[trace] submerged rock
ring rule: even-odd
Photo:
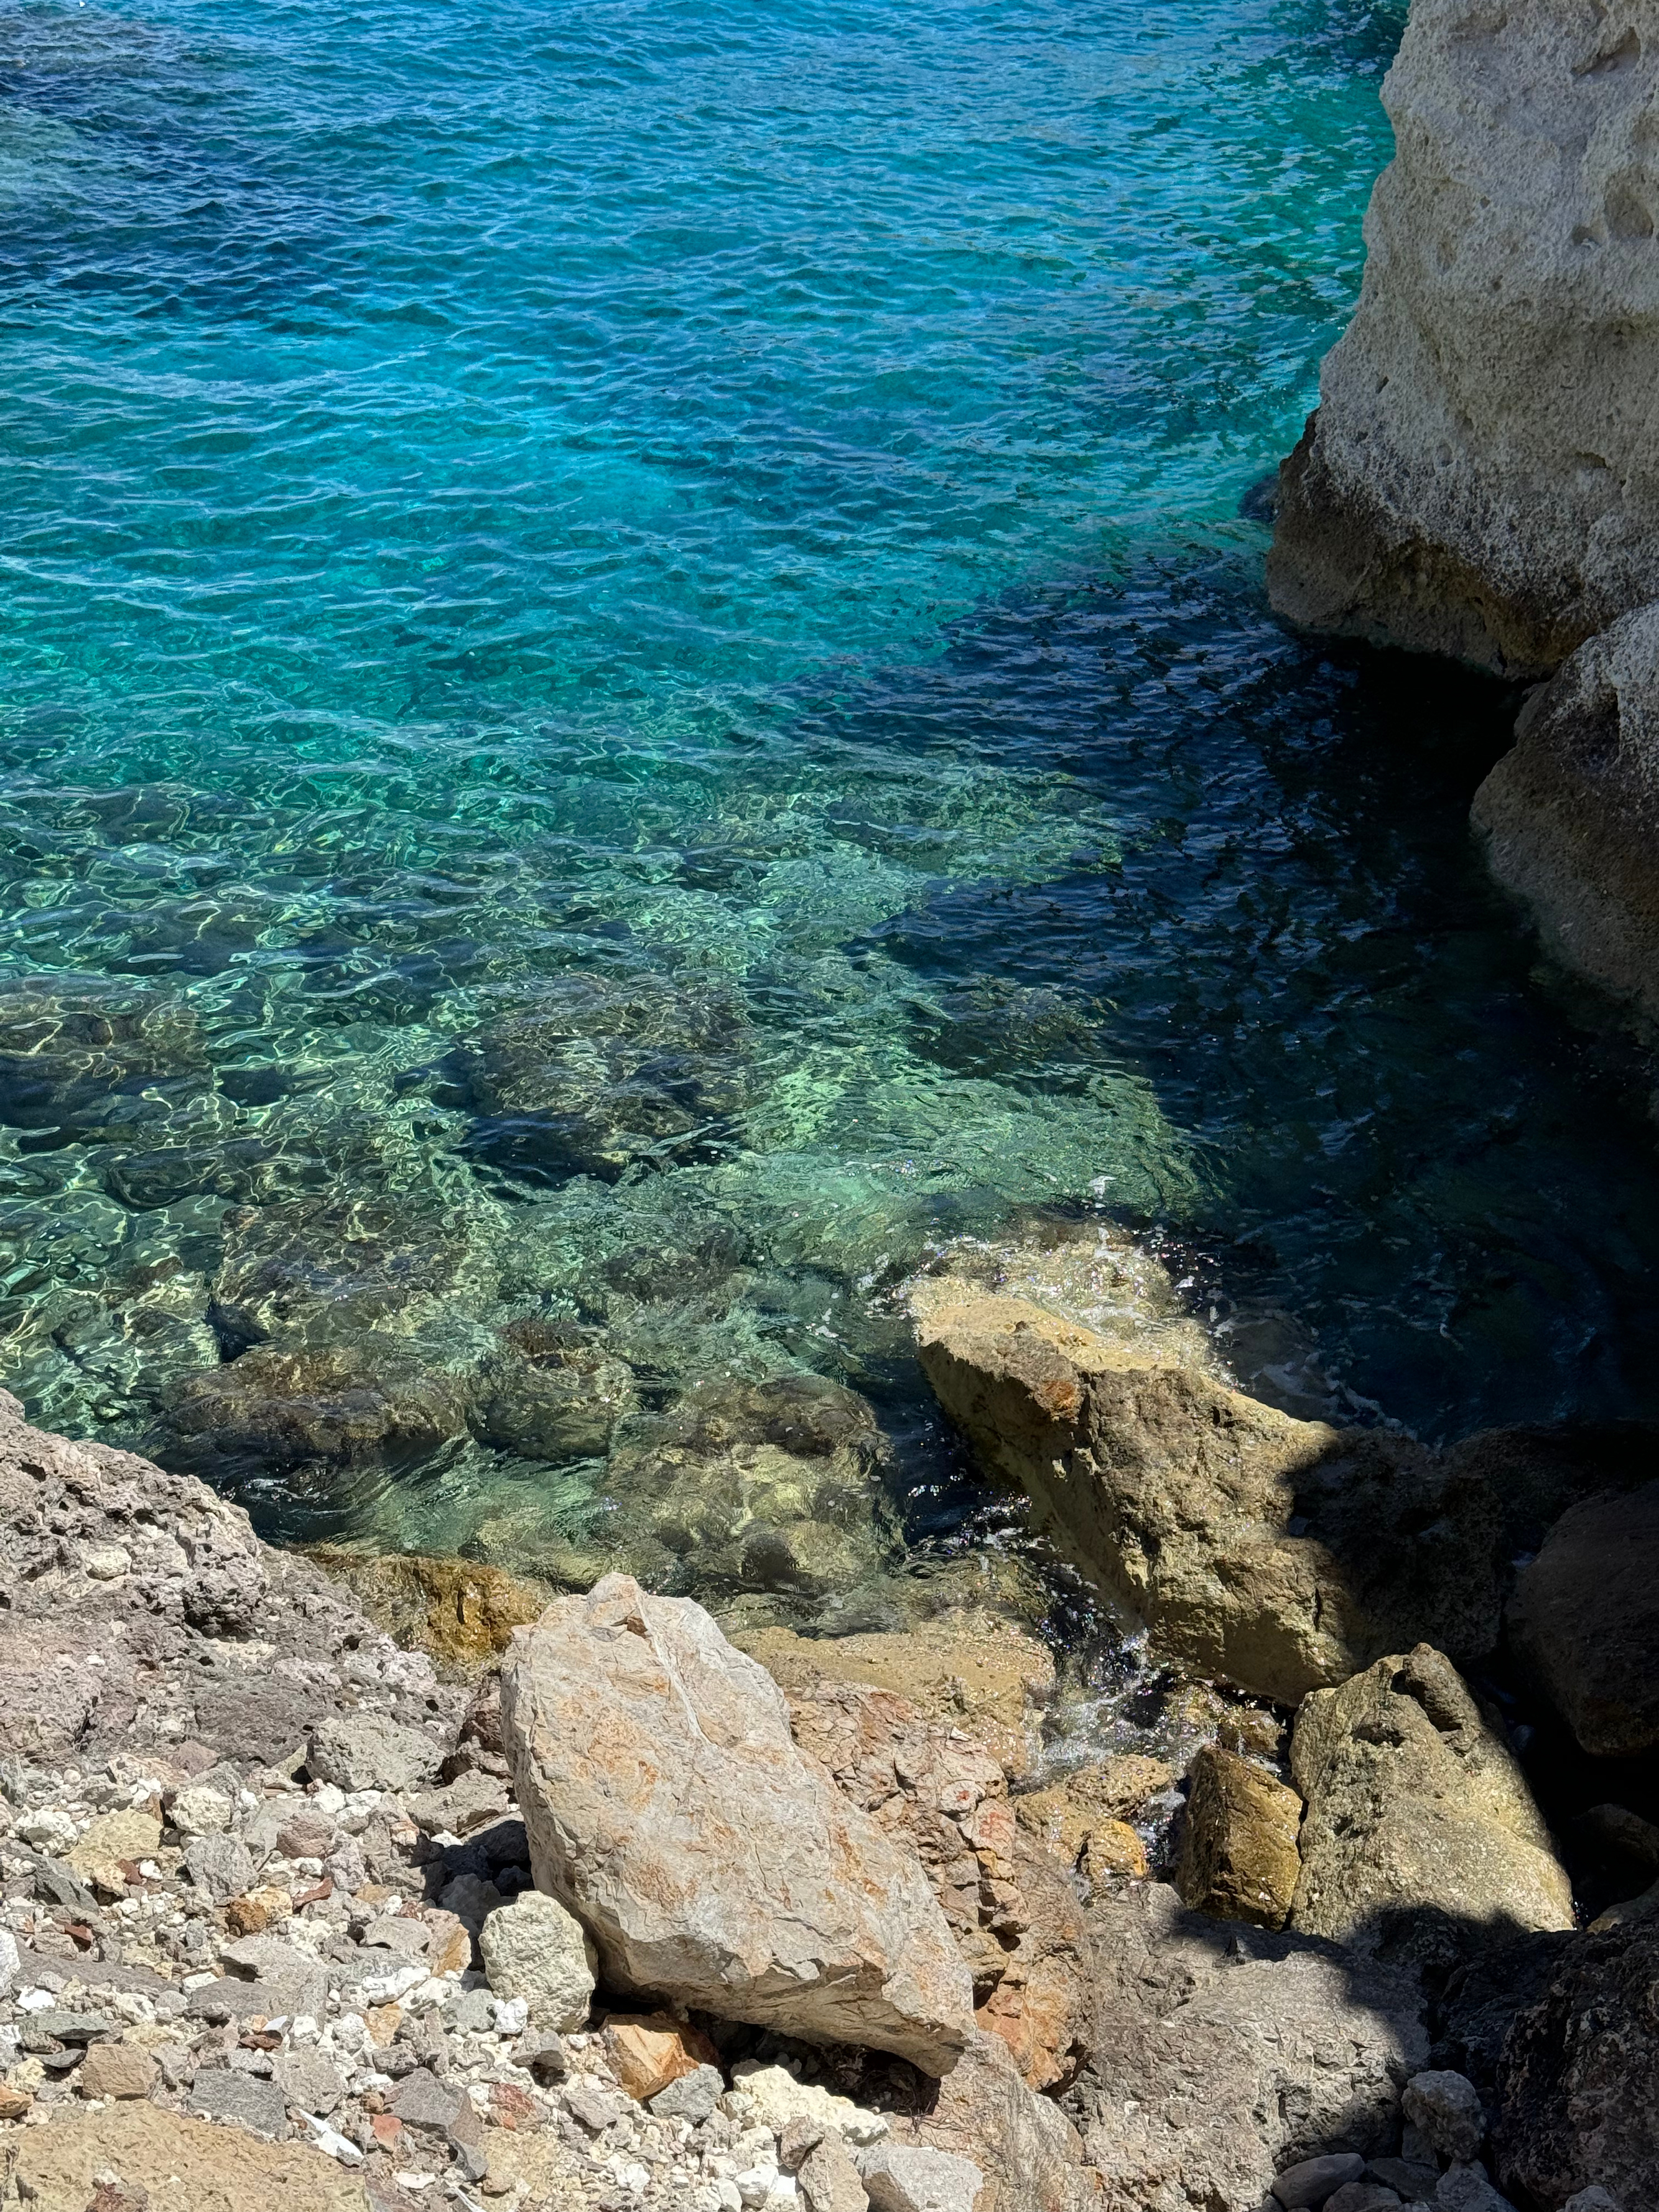
[[[1595,1498],[1571,1507],[1554,1526],[1536,1559],[1520,1573],[1507,1614],[1510,1635],[1517,1653],[1587,1752],[1612,1758],[1637,1755],[1659,1746],[1659,1481],[1630,1495]]]
[[[574,973],[546,981],[536,1004],[514,1006],[511,1018],[487,1027],[456,1056],[461,1094],[477,1118],[471,1148],[498,1167],[558,1182],[580,1175],[612,1182],[637,1162],[673,1166],[720,1157],[733,1142],[729,1121],[745,1103],[749,1036],[741,1000],[718,980],[682,984],[647,972],[629,976]]]
[[[871,1407],[856,1393],[813,1372],[800,1370],[757,1382],[724,1381],[696,1387],[659,1420],[618,1445],[607,1467],[600,1493],[605,1516],[595,1534],[612,1556],[654,1587],[712,1596],[757,1591],[811,1601],[874,1577],[896,1550],[883,1510],[880,1481],[889,1450]]]
[[[1575,651],[1548,685],[1529,698],[1516,723],[1515,747],[1492,770],[1476,793],[1471,816],[1494,876],[1527,902],[1547,948],[1562,962],[1650,1016],[1659,1012],[1659,607],[1658,601],[1626,617]]]
[[[1298,1712],[1291,1752],[1291,1776],[1307,1806],[1299,1840],[1302,1869],[1290,1917],[1293,1928],[1396,1957],[1450,1966],[1469,1951],[1529,1929],[1569,1929],[1574,1924],[1571,1885],[1524,1778],[1503,1740],[1501,1723],[1483,1709],[1444,1656],[1424,1645],[1386,1658],[1339,1688],[1312,1694]]]
[[[611,1984],[795,2034],[892,2050],[934,2075],[949,2070],[971,2027],[971,1984],[918,1859],[836,1791],[823,1768],[795,1749],[781,1693],[763,1668],[727,1644],[707,1614],[690,1601],[648,1597],[628,1577],[611,1575],[586,1596],[557,1601],[534,1628],[518,1632],[503,1668],[502,1717],[538,1885],[574,1912],[592,1936]]]
[[[1480,1476],[1389,1432],[1298,1420],[1245,1396],[1214,1376],[1185,1340],[1115,1342],[1021,1299],[977,1295],[949,1280],[919,1285],[915,1304],[921,1359],[937,1395],[988,1473],[1024,1489],[1062,1545],[1188,1669],[1285,1704],[1346,1677],[1402,1642],[1432,1639],[1468,1662],[1491,1651],[1498,1637],[1497,1504]]]
[[[1644,0],[1567,8],[1541,0],[1480,10],[1461,0],[1416,0],[1383,92],[1397,150],[1374,191],[1365,225],[1368,257],[1360,301],[1346,332],[1322,367],[1319,410],[1282,471],[1268,580],[1275,606],[1301,624],[1464,658],[1519,677],[1547,672],[1586,638],[1651,596],[1659,526],[1659,471],[1650,408],[1659,381],[1659,180],[1650,138],[1659,53]]]

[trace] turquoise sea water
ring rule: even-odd
[[[1652,1410],[1659,1188],[1643,1099],[1557,999],[1470,853],[1463,816],[1514,703],[1473,678],[1291,639],[1266,614],[1245,492],[1291,443],[1358,286],[1363,202],[1389,146],[1376,93],[1404,9],[1353,0],[866,0],[866,4],[36,4],[0,8],[0,1369],[38,1418],[204,1468],[286,1532],[475,1550],[531,1565],[617,1530],[612,1453],[670,1434],[681,1398],[810,1370],[871,1395],[892,1438],[878,1483],[913,1538],[947,1531],[973,1504],[906,1352],[893,1287],[954,1239],[1012,1240],[1103,1216],[1162,1243],[1267,1389],[1348,1392],[1435,1436],[1504,1419]]]

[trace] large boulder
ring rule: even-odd
[[[1648,0],[1566,7],[1545,0],[1480,9],[1464,0],[1416,0],[1383,93],[1397,150],[1374,191],[1365,227],[1368,257],[1360,301],[1346,334],[1322,366],[1319,408],[1284,470],[1267,580],[1276,606],[1301,624],[1454,655],[1521,677],[1547,672],[1587,637],[1651,596],[1659,520],[1659,258],[1653,249],[1659,186],[1651,134],[1659,64]]]
[[[920,1358],[936,1393],[989,1475],[1023,1488],[1060,1542],[1112,1596],[1149,1626],[1159,1648],[1193,1670],[1285,1704],[1346,1678],[1389,1650],[1425,1638],[1470,1662],[1490,1651],[1498,1638],[1497,1504],[1481,1476],[1396,1434],[1298,1420],[1231,1389],[1180,1336],[1115,1341],[1023,1299],[981,1295],[948,1279],[921,1285],[915,1298]]]
[[[1510,1638],[1519,1655],[1587,1752],[1615,1758],[1647,1753],[1659,1744],[1659,1481],[1631,1494],[1595,1497],[1570,1508],[1551,1531],[1538,1557],[1519,1575],[1508,1613]]]
[[[1022,2078],[1012,2053],[996,2036],[975,2031],[963,2057],[920,2112],[891,2121],[890,2143],[897,2150],[920,2146],[969,2161],[982,2177],[972,2212],[1093,2212],[1103,2202],[1099,2178],[1089,2166],[1079,2133],[1049,2097],[1035,2093]]]
[[[1445,1656],[1422,1644],[1409,1653],[1386,1657],[1338,1689],[1316,1692],[1301,1706],[1291,1742],[1291,1771],[1306,1806],[1300,1837],[1301,1869],[1289,1922],[1293,1928],[1395,1957],[1449,1966],[1472,1949],[1528,1930],[1573,1926],[1571,1887],[1496,1716],[1483,1709]]]
[[[795,1747],[783,1695],[762,1667],[729,1645],[707,1614],[691,1601],[647,1597],[629,1577],[611,1575],[586,1595],[554,1603],[535,1627],[516,1632],[502,1671],[502,1719],[538,1885],[564,1904],[592,1934],[610,1984],[805,2038],[891,2050],[935,2076],[949,2070],[971,2032],[972,1984],[917,1856],[836,1790],[825,1768]]]
[[[1547,1985],[1513,2020],[1497,2069],[1492,2144],[1497,2179],[1523,2203],[1554,2207],[1596,2185],[1625,2209],[1651,2204],[1659,2163],[1659,1920],[1650,1918],[1604,1933],[1589,1932],[1553,1952]]]
[[[1091,1917],[1101,1969],[1095,2054],[1066,2106],[1082,2130],[1087,2158],[1103,2177],[1109,2205],[1164,2212],[1200,2205],[1210,2212],[1258,2212],[1281,2169],[1334,2147],[1370,2157],[1392,2152],[1399,2138],[1399,2099],[1405,2082],[1427,2062],[1428,2045],[1415,1979],[1291,1935],[1235,1929],[1185,1911],[1171,1888],[1141,1883],[1097,1905]]]
[[[1493,874],[1528,906],[1546,945],[1559,959],[1650,1015],[1659,1010],[1659,605],[1657,600],[1622,618],[1576,651],[1549,684],[1528,700],[1516,726],[1516,745],[1492,769],[1476,793],[1471,814]]]

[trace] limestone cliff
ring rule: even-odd
[[[1516,677],[1546,674],[1584,640],[1655,595],[1659,495],[1659,9],[1653,0],[1417,0],[1383,94],[1398,149],[1370,199],[1363,295],[1350,328],[1323,364],[1319,408],[1281,472],[1279,520],[1267,574],[1274,605],[1299,624],[1457,657]]]

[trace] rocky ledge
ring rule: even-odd
[[[231,2212],[258,2201],[334,2212],[413,2212],[435,2203],[527,2212],[1389,2212],[1403,2204],[1459,2212],[1639,2212],[1659,2162],[1659,1917],[1641,1898],[1577,1933],[1567,1880],[1496,1707],[1442,1650],[1421,1641],[1249,1710],[1194,1761],[1165,1881],[1148,1871],[1149,1804],[1170,1802],[1173,1774],[1145,1756],[1046,1767],[1036,1728],[1054,1672],[1041,1648],[1011,1626],[952,1648],[951,1632],[811,1640],[770,1630],[740,1651],[702,1608],[615,1574],[512,1628],[504,1660],[462,1686],[394,1642],[313,1565],[265,1550],[241,1516],[192,1480],[32,1430],[6,1400],[0,1423],[0,2202],[67,2212]],[[1527,1636],[1571,1668],[1572,1595],[1595,1523],[1567,1514],[1525,1577]],[[1117,1370],[1067,1337],[1079,1396]],[[1638,1854],[1656,1835],[1634,1810],[1599,1813]],[[1605,1680],[1575,1711],[1591,1735],[1608,1723]],[[408,1572],[367,1577],[412,1619]],[[1620,1744],[1652,1717],[1625,1704]],[[516,1601],[491,1586],[503,1637]]]
[[[1515,679],[1555,678],[1525,707],[1511,752],[1480,791],[1474,817],[1496,876],[1527,903],[1554,955],[1651,1018],[1659,1008],[1659,884],[1653,863],[1659,823],[1659,451],[1654,410],[1659,378],[1658,27],[1643,0],[1564,7],[1546,0],[1485,8],[1465,0],[1416,0],[1383,94],[1397,143],[1366,216],[1367,269],[1353,320],[1322,368],[1319,406],[1280,473],[1267,580],[1274,606],[1298,624],[1467,660]]]

